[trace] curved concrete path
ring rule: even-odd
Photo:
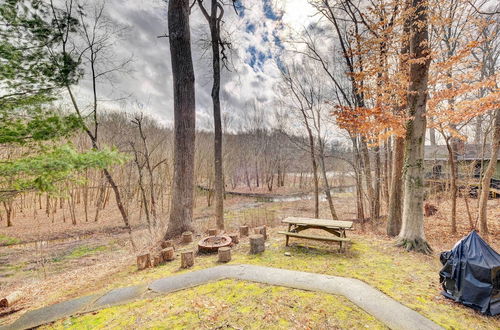
[[[415,311],[405,306],[365,283],[356,279],[266,267],[249,265],[224,265],[155,280],[148,285],[133,286],[116,289],[102,295],[93,295],[82,297],[28,312],[12,324],[0,328],[1,329],[28,329],[52,322],[72,315],[84,313],[130,302],[134,300],[152,297],[224,279],[231,279],[242,280],[311,291],[319,291],[337,295],[342,295],[392,329],[442,329],[438,325]]]

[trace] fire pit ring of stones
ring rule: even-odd
[[[198,243],[198,251],[201,253],[213,253],[217,252],[220,247],[223,247],[230,246],[232,242],[232,240],[229,236],[225,235],[218,235],[216,236],[210,236],[202,238]]]

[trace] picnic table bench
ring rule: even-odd
[[[288,231],[279,231],[278,233],[286,236],[286,246],[288,246],[289,240],[290,237],[294,237],[306,239],[325,241],[335,241],[340,243],[340,248],[342,248],[342,243],[346,243],[351,241],[346,236],[346,230],[352,229],[353,221],[344,221],[325,219],[304,218],[294,217],[287,217],[282,222],[288,224]],[[334,235],[332,236],[325,236],[309,235],[301,233],[302,231],[307,229],[320,229]]]

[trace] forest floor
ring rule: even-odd
[[[239,225],[245,223],[252,227],[264,224],[270,225],[270,239],[265,253],[260,256],[248,256],[248,243],[245,239],[234,249],[232,263],[246,263],[357,278],[366,282],[446,328],[464,329],[469,328],[500,329],[500,318],[485,317],[470,309],[441,297],[438,277],[440,252],[451,248],[458,240],[469,232],[469,221],[464,202],[459,201],[458,233],[451,236],[448,218],[449,200],[433,198],[429,200],[440,210],[436,215],[426,218],[426,235],[435,252],[429,256],[406,252],[394,246],[394,240],[384,235],[385,225],[384,221],[362,225],[356,222],[354,231],[348,233],[354,242],[347,253],[339,253],[336,245],[292,239],[293,247],[284,248],[284,238],[276,233],[280,228],[280,220],[287,216],[311,216],[313,203],[309,200],[273,203],[256,202],[252,199],[233,197],[226,199],[226,221],[229,231],[235,231]],[[131,250],[127,234],[121,230],[119,216],[110,212],[102,223],[91,223],[82,230],[86,223],[82,221],[76,226],[64,224],[60,227],[47,223],[40,225],[52,227],[52,238],[60,239],[45,244],[35,243],[0,247],[0,297],[17,290],[23,292],[23,299],[10,310],[0,310],[0,324],[10,323],[26,311],[91,293],[104,292],[117,287],[141,283],[148,280],[179,273],[179,259],[166,265],[138,272],[135,266],[135,254]],[[338,297],[326,298],[319,294],[233,281],[224,284],[211,284],[162,297],[176,304],[164,306],[167,314],[158,313],[157,307],[163,300],[135,302],[133,308],[117,307],[94,314],[58,322],[58,326],[93,327],[99,319],[104,326],[122,325],[128,327],[156,325],[161,321],[169,320],[175,324],[207,324],[207,328],[223,325],[230,319],[229,325],[236,326],[250,321],[244,315],[263,322],[261,326],[282,324],[284,328],[319,327],[323,324],[344,328],[358,327],[355,318],[367,324],[376,325],[370,316]],[[36,235],[28,222],[17,221],[12,228],[0,228],[0,236],[18,242],[33,240]],[[196,225],[200,233],[214,225],[210,209],[200,197],[195,213]],[[337,194],[334,201],[341,219],[355,218],[354,202],[351,194]],[[500,222],[489,220],[491,233],[487,239],[496,251],[500,250]],[[197,256],[194,270],[217,265],[215,256]],[[137,221],[133,240],[140,243],[152,239],[146,230]],[[489,218],[500,219],[500,199],[489,200]],[[296,311],[313,306],[313,311],[307,319]],[[320,217],[329,218],[327,203],[322,201]],[[251,287],[262,294],[257,302],[252,302]],[[356,317],[349,321],[344,318],[347,311]],[[200,300],[200,294],[210,292],[210,298]],[[278,302],[292,301],[289,307]],[[284,256],[284,252],[291,252],[291,257]],[[468,204],[474,204],[477,200],[471,199]],[[249,307],[252,313],[245,313]],[[149,314],[143,311],[152,309]],[[328,306],[346,306],[341,308]]]

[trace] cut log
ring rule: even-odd
[[[149,253],[143,255],[137,256],[137,266],[138,270],[142,270],[151,267],[151,257]]]
[[[208,231],[208,235],[211,236],[217,236],[218,232],[218,230],[216,229],[209,229]]]
[[[262,226],[254,228],[254,233],[256,234],[260,234],[264,236],[264,240],[267,240],[268,236],[267,238],[267,233],[266,226]]]
[[[245,237],[249,235],[249,227],[245,225],[246,226],[240,226],[239,229],[240,237]]]
[[[161,254],[163,262],[171,261],[175,259],[174,248],[172,247],[167,247],[161,251]]]
[[[239,234],[235,233],[230,234],[228,235],[231,239],[232,243],[237,244],[239,243]]]
[[[167,241],[162,241],[161,244],[161,248],[164,249],[171,247],[174,247],[173,240],[165,240]]]
[[[263,235],[261,234],[254,234],[256,235],[252,235],[249,237],[250,245],[250,254],[257,254],[261,253],[265,251],[265,240]]]
[[[22,298],[22,295],[20,291],[15,291],[0,300],[0,308],[5,308],[10,307]]]
[[[159,253],[153,256],[152,266],[155,267],[161,265],[163,262],[163,258],[161,254]]]
[[[188,243],[194,242],[193,241],[193,233],[189,231],[182,233],[182,242],[187,244]]]
[[[194,252],[192,251],[183,251],[185,252],[181,252],[181,268],[188,268],[193,266],[194,264]]]
[[[225,263],[230,261],[231,259],[231,248],[227,247],[222,247],[218,249],[218,261],[222,263]]]

